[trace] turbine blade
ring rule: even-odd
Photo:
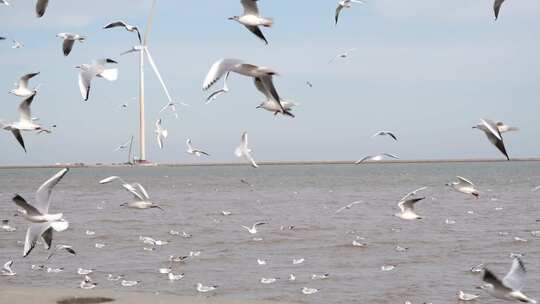
[[[144,49],[147,56],[149,62],[157,77],[160,82],[163,89],[170,103],[171,102],[172,104],[173,101],[169,92],[165,84],[157,67],[147,47],[144,48]]]

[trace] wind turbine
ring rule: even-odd
[[[139,52],[139,73],[140,79],[139,92],[140,114],[139,118],[140,122],[140,128],[139,132],[140,156],[138,163],[142,164],[147,163],[146,152],[145,108],[145,80],[144,75],[145,59],[145,55],[153,70],[156,75],[169,102],[169,103],[173,103],[172,98],[154,61],[148,48],[148,38],[151,28],[155,10],[156,0],[152,0],[152,7],[147,22],[145,32],[143,37],[142,44],[135,46],[120,55],[123,55],[134,52]]]

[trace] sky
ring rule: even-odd
[[[146,70],[147,159],[165,163],[237,162],[233,153],[243,131],[247,131],[254,158],[259,161],[357,160],[365,156],[385,152],[395,154],[404,159],[504,158],[480,131],[470,128],[484,117],[518,127],[520,131],[503,135],[510,157],[540,157],[538,117],[540,110],[540,2],[536,0],[505,1],[498,21],[494,21],[492,0],[414,0],[408,1],[370,0],[343,11],[337,27],[332,23],[337,0],[259,0],[262,16],[274,18],[275,26],[263,30],[269,42],[267,47],[241,25],[226,18],[243,13],[239,0],[208,0],[186,1],[157,0],[155,22],[149,37],[149,47],[174,100],[191,105],[179,108],[179,118],[158,111],[168,102],[151,69]],[[136,44],[136,36],[119,29],[101,30],[107,22],[122,19],[144,28],[151,0],[82,1],[52,0],[44,18],[35,18],[34,1],[12,0],[12,7],[0,6],[0,35],[19,40],[25,45],[22,49],[12,49],[9,41],[0,42],[0,92],[6,92],[0,103],[0,118],[8,122],[17,120],[20,98],[7,93],[22,74],[38,71],[42,73],[30,83],[42,85],[32,105],[32,114],[45,125],[56,124],[57,128],[49,135],[24,134],[28,153],[24,153],[9,131],[0,131],[1,165],[38,165],[75,162],[94,163],[124,162],[126,152],[113,152],[116,147],[138,133],[138,62],[136,54],[119,55]],[[250,63],[269,67],[279,72],[274,81],[280,95],[299,104],[293,111],[297,118],[277,116],[255,107],[264,99],[248,78],[234,74],[229,81],[230,92],[209,105],[204,102],[209,92],[202,92],[202,82],[212,63],[221,58],[238,58]],[[79,92],[76,66],[105,56],[119,61],[119,80],[113,83],[98,78],[93,81],[90,100],[84,103]],[[79,33],[88,39],[82,44],[77,43],[69,57],[63,57],[60,39],[54,36],[61,32]],[[169,135],[162,150],[158,148],[154,133],[154,122],[161,117]],[[186,138],[212,155],[206,160],[186,154]],[[400,140],[394,142],[388,137],[370,138],[378,130],[393,130]],[[335,55],[356,47],[347,59],[329,62]],[[129,109],[120,109],[126,101]]]

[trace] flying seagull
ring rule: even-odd
[[[254,83],[256,87],[262,94],[266,96],[266,100],[256,107],[257,109],[261,108],[271,112],[275,115],[279,114],[283,108],[282,114],[295,118],[295,115],[291,113],[292,108],[298,104],[291,101],[280,100],[280,106],[276,105],[278,104],[272,100],[271,92],[269,92],[263,84],[260,78],[255,78]]]
[[[533,299],[528,297],[520,291],[524,287],[526,271],[524,264],[519,257],[515,256],[510,270],[502,280],[501,280],[488,269],[484,269],[483,281],[487,284],[482,284],[479,288],[484,290],[489,294],[497,298],[507,300],[513,300],[528,303],[538,303]]]
[[[3,265],[2,273],[1,271],[0,275],[3,276],[13,276],[17,274],[12,270],[13,261],[11,260],[7,262]]]
[[[425,199],[425,197],[420,197],[422,198],[413,198],[401,201],[397,204],[400,209],[400,213],[395,214],[396,217],[407,220],[411,220],[422,219],[422,217],[421,217],[414,212],[414,204],[420,201]]]
[[[36,245],[38,238],[42,239],[46,249],[50,249],[53,235],[53,229],[58,232],[66,230],[70,224],[63,219],[63,213],[50,214],[49,209],[51,201],[51,195],[53,189],[70,170],[66,168],[60,171],[40,186],[36,193],[36,201],[34,205],[30,205],[24,198],[17,194],[12,199],[17,206],[24,210],[24,218],[31,222],[31,224],[27,231],[24,246],[23,257],[26,257]]]
[[[268,18],[261,17],[259,11],[256,0],[241,0],[241,3],[244,9],[244,15],[240,16],[234,16],[229,18],[229,20],[233,20],[238,22],[246,27],[250,31],[255,35],[262,40],[268,45],[268,42],[264,35],[258,26],[271,27],[273,24],[273,20]]]
[[[495,0],[494,3],[494,8],[495,20],[497,20],[499,15],[500,10],[502,5],[505,1],[506,0]]]
[[[257,79],[260,79],[260,82],[265,91],[268,92],[273,102],[275,102],[281,113],[285,113],[285,110],[280,102],[281,100],[273,83],[273,76],[278,73],[269,68],[248,64],[241,60],[235,59],[221,59],[214,63],[207,74],[203,83],[203,90],[207,90],[211,87],[224,75],[230,72],[234,72],[239,74]]]
[[[19,97],[28,97],[34,94],[37,90],[36,88],[32,90],[31,91],[28,87],[28,83],[30,79],[40,74],[40,72],[35,72],[37,73],[31,73],[24,75],[20,78],[16,88],[12,89],[10,93]]]
[[[119,21],[114,21],[104,26],[103,29],[108,29],[118,27],[122,27],[128,31],[129,32],[136,32],[138,37],[139,43],[143,44],[142,43],[142,40],[140,32],[138,28],[138,27],[130,25],[127,23],[121,20],[117,20]]]
[[[507,160],[510,160],[504,144],[503,138],[497,126],[497,124],[490,120],[486,119],[481,119],[481,123],[472,127],[480,130],[484,132],[490,142],[495,146],[496,146],[499,151],[506,156]]]
[[[257,234],[258,231],[257,228],[259,226],[267,224],[268,223],[262,222],[259,222],[255,223],[250,227],[242,225],[241,227],[245,229],[251,234]]]
[[[19,49],[24,47],[24,45],[20,42],[14,39],[11,41],[13,42],[12,49]]]
[[[35,96],[35,92],[27,98],[22,101],[19,107],[19,111],[20,115],[19,121],[9,124],[5,124],[0,121],[0,127],[7,131],[11,131],[19,143],[23,148],[26,153],[26,147],[22,135],[21,131],[34,131],[51,133],[51,131],[43,128],[43,127],[37,124],[32,119],[30,106]]]
[[[37,17],[40,18],[45,14],[47,7],[49,3],[49,0],[38,0],[35,8]]]
[[[127,148],[131,144],[132,140],[131,138],[130,140],[129,140],[125,143],[117,147],[114,151],[116,152]]]
[[[352,52],[356,51],[356,48],[352,48],[344,52],[339,54],[330,60],[329,63],[331,63],[337,59],[344,59],[349,57]]]
[[[70,53],[72,49],[75,42],[77,41],[81,42],[81,43],[85,41],[85,37],[80,36],[79,34],[67,33],[60,33],[56,35],[56,36],[63,39],[63,52],[64,56],[68,56]]]
[[[157,137],[157,142],[160,149],[164,148],[163,147],[163,140],[168,137],[168,130],[164,129],[162,126],[162,120],[161,118],[157,120],[155,124],[156,128],[155,132]]]
[[[388,131],[379,131],[373,135],[372,134],[372,138],[379,136],[389,136],[395,140],[396,141],[398,140],[396,136],[392,133],[394,132]]]
[[[186,143],[188,150],[187,148],[187,153],[190,154],[195,155],[199,157],[200,157],[203,155],[210,156],[209,154],[199,149],[197,149],[192,146],[192,142],[191,139],[187,139]]]
[[[222,95],[229,92],[229,89],[227,83],[228,78],[230,74],[230,72],[227,72],[224,79],[224,83],[223,88],[218,90],[214,92],[210,95],[208,97],[206,100],[206,102],[207,104],[216,99],[221,95]]]
[[[384,159],[386,156],[386,158],[399,159],[399,157],[392,154],[387,153],[384,153],[380,154],[371,156],[367,156],[355,162],[355,164],[359,164],[364,162],[373,161],[380,161]]]
[[[347,205],[340,208],[335,212],[336,214],[341,212],[346,209],[351,209],[354,205],[362,203],[362,201],[357,201],[353,202]]]
[[[405,200],[416,195],[417,193],[426,189],[428,188],[426,186],[422,186],[424,187],[421,187],[415,190],[408,193],[403,197],[399,200],[401,201]]]
[[[104,64],[110,63],[117,64],[117,62],[111,59],[107,58],[105,59],[101,59],[95,60],[90,64],[83,64],[75,67],[80,69],[79,78],[79,85],[80,91],[84,101],[87,101],[89,97],[91,85],[91,82],[94,77],[100,77],[112,82],[117,80],[118,76],[118,69],[106,69]]]
[[[123,188],[133,195],[133,201],[126,203],[121,204],[120,206],[126,206],[130,208],[139,209],[147,209],[156,208],[165,211],[158,205],[150,201],[150,197],[145,189],[141,184],[137,183],[130,184],[126,182],[121,178],[117,176],[112,176],[99,181],[100,184],[107,184],[117,180],[121,182]]]
[[[352,3],[364,3],[363,1],[353,0],[340,0],[338,3],[338,5],[335,12],[335,25],[337,25],[341,11],[345,8],[350,8],[352,7]]]
[[[249,161],[254,168],[258,168],[257,164],[254,160],[251,155],[252,150],[248,147],[248,137],[247,132],[243,132],[240,145],[236,148],[234,154],[238,157],[242,157]]]
[[[480,194],[478,190],[475,187],[474,183],[467,179],[459,176],[457,176],[457,181],[452,182],[445,184],[448,186],[459,192],[466,194],[470,194],[474,196],[475,198],[479,198]]]

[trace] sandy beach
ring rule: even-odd
[[[0,290],[0,303],[35,304],[93,304],[104,303],[127,304],[149,303],[156,304],[181,304],[185,303],[196,304],[245,304],[249,303],[254,304],[293,304],[290,302],[285,302],[242,300],[223,299],[218,295],[209,295],[183,296],[163,295],[147,293],[110,291],[100,289],[88,290],[69,290],[37,288],[32,288],[2,287]]]

